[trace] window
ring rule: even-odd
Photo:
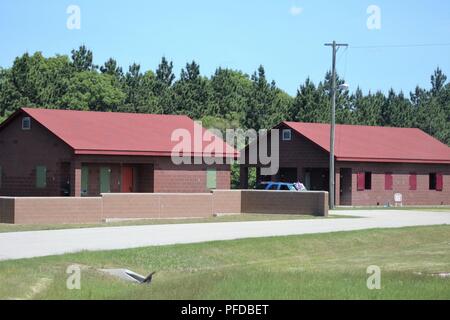
[[[385,173],[385,190],[393,190],[393,177],[392,173]]]
[[[23,117],[22,120],[22,130],[30,130],[31,128],[31,121],[30,117]]]
[[[207,189],[216,189],[217,185],[217,181],[216,183],[217,178],[216,169],[214,168],[208,168],[207,171]]]
[[[291,141],[292,137],[291,129],[283,129],[282,132],[282,140],[285,141]]]
[[[429,176],[429,190],[436,190],[436,173],[430,173]]]
[[[430,173],[429,176],[429,188],[430,190],[443,191],[443,174],[441,173]]]
[[[409,190],[417,190],[417,174],[415,173],[410,173],[409,180]]]
[[[372,182],[372,173],[370,172],[365,172],[365,189],[367,190],[371,190]]]
[[[2,168],[0,165],[0,189],[2,186]]]
[[[372,182],[372,173],[370,172],[361,172],[357,173],[357,189],[358,191],[371,190]]]
[[[47,185],[47,170],[45,166],[37,166],[36,169],[36,188],[45,188]]]

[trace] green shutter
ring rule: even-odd
[[[214,168],[210,168],[208,169],[207,170],[207,189],[216,189],[217,184],[216,183],[217,178],[216,169]]]
[[[39,188],[45,188],[47,185],[47,170],[45,166],[37,166],[36,169],[36,187]]]
[[[2,168],[0,165],[0,189],[2,186]]]
[[[102,167],[100,171],[100,192],[103,193],[109,193],[110,191],[110,168],[108,167]]]
[[[89,168],[86,166],[82,166],[81,173],[81,195],[88,195],[89,174]]]

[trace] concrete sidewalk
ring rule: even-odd
[[[218,240],[226,240],[261,237],[295,235],[344,231],[378,228],[395,228],[411,226],[424,226],[450,224],[450,212],[436,212],[393,210],[352,210],[350,211],[337,211],[333,214],[358,216],[362,218],[267,221],[183,224],[93,228],[41,231],[34,231],[7,233],[0,233],[0,260],[4,260],[46,256],[86,250],[101,250],[122,249],[149,246],[202,242]]]

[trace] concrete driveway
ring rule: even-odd
[[[24,232],[0,233],[0,260],[16,259],[61,254],[86,250],[100,250],[121,249],[160,245],[204,242],[218,240],[227,240],[260,237],[279,236],[334,232],[378,228],[395,228],[411,226],[421,226],[450,224],[450,212],[436,212],[392,210],[352,210],[350,211],[337,211],[333,214],[358,216],[362,218],[267,221],[184,224],[113,227]]]

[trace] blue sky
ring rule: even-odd
[[[126,70],[128,65],[134,62],[140,63],[144,70],[155,69],[163,55],[174,61],[176,76],[185,63],[194,59],[200,64],[202,75],[211,75],[218,66],[233,68],[251,74],[261,63],[265,66],[268,77],[289,93],[294,94],[301,83],[309,76],[316,82],[320,81],[331,65],[331,51],[322,44],[335,40],[357,46],[450,43],[450,1],[427,0],[343,0],[339,1],[309,0],[296,1],[290,0],[229,0],[225,1],[207,0],[127,0],[38,0],[1,0],[0,5],[0,66],[9,68],[16,56],[29,52],[41,51],[47,56],[57,54],[69,54],[71,49],[84,44],[94,51],[95,64],[101,64],[112,55]],[[345,77],[353,90],[359,85],[365,92],[379,90],[387,91],[391,87],[408,92],[418,85],[428,87],[431,73],[439,65],[450,77],[450,45],[425,47],[360,49],[351,47],[338,53],[338,72]],[[81,30],[70,30],[65,26],[69,15],[65,12],[69,5],[78,5],[81,10]],[[366,11],[369,5],[377,5],[381,11],[381,30],[368,30],[366,23],[369,16]]]

